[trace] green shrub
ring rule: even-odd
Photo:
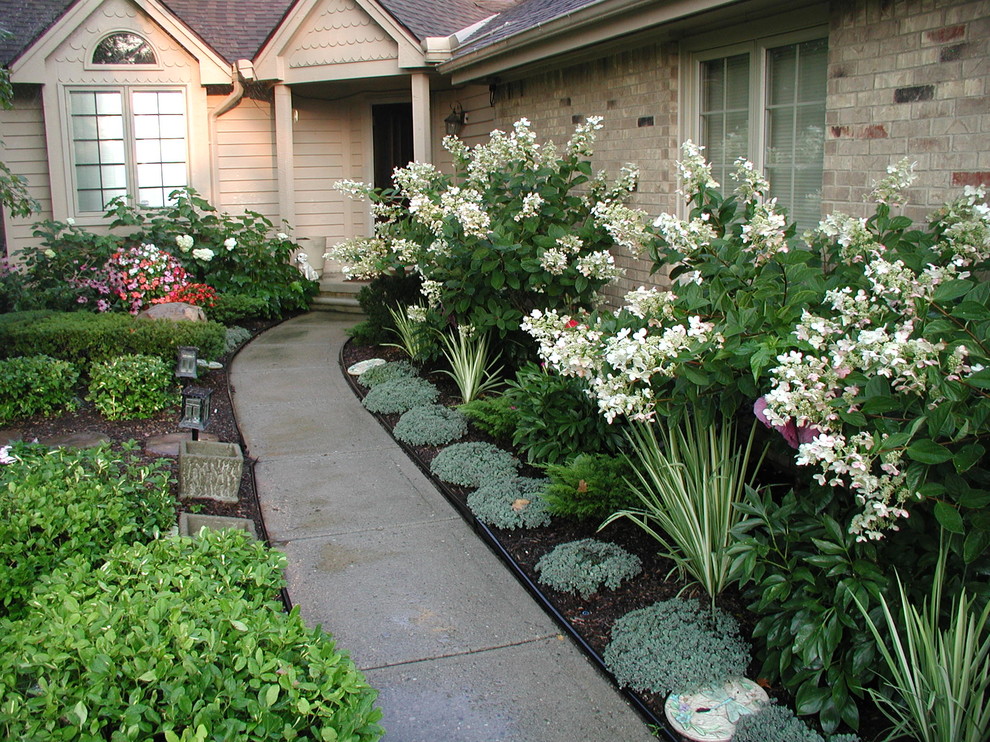
[[[245,328],[238,326],[231,326],[226,329],[225,339],[224,356],[232,353],[252,338],[252,333]]]
[[[30,294],[27,290],[25,275],[19,266],[11,264],[5,256],[0,256],[0,314],[11,312],[24,305]]]
[[[515,409],[515,427],[512,440],[531,463],[561,463],[581,453],[618,452],[624,444],[621,425],[607,423],[599,413],[595,404],[586,394],[587,386],[582,379],[549,372],[531,362],[520,369],[514,381],[509,382],[505,397]]]
[[[401,378],[409,378],[417,376],[417,371],[407,360],[388,362],[370,368],[358,377],[358,382],[363,386],[371,388],[386,382]]]
[[[179,404],[180,399],[173,375],[173,368],[160,358],[142,355],[125,355],[100,363],[96,363],[91,366],[87,400],[92,401],[97,410],[110,420],[147,418],[168,407]]]
[[[0,360],[0,423],[18,418],[49,414],[72,405],[79,372],[70,362],[57,360],[44,354]]]
[[[692,692],[711,685],[722,685],[729,677],[744,676],[750,660],[749,648],[739,634],[739,625],[734,617],[716,607],[702,606],[698,600],[675,598],[629,612],[613,625],[611,641],[603,653],[603,660],[621,686],[660,694]]]
[[[229,327],[239,321],[267,316],[267,304],[263,298],[234,293],[223,293],[217,295],[214,306],[205,310],[209,319]]]
[[[389,309],[396,306],[404,307],[419,303],[423,297],[419,290],[423,279],[417,274],[388,274],[377,276],[361,289],[358,295],[358,302],[367,319],[347,332],[356,341],[367,344],[381,344],[394,339],[391,330],[395,329],[394,321]]]
[[[518,460],[506,451],[486,442],[467,442],[452,444],[441,451],[431,462],[431,472],[441,480],[453,484],[469,487],[478,487],[486,482],[514,477],[519,466]]]
[[[114,549],[103,567],[95,572],[87,562],[74,559],[37,589],[32,610],[22,621],[7,624],[0,640],[0,734],[7,739],[161,739],[171,742],[283,740],[344,740],[368,742],[381,738],[380,711],[373,706],[377,693],[327,633],[305,626],[297,608],[287,614],[275,600],[285,559],[235,530],[204,533],[196,539],[172,538]]]
[[[733,742],[825,742],[824,738],[795,716],[793,712],[786,707],[771,702],[754,714],[742,716],[736,724]],[[852,734],[831,736],[827,742],[859,742],[859,738]]]
[[[0,323],[0,355],[7,357],[26,355],[44,354],[74,363],[81,368],[87,368],[92,362],[101,361],[128,354],[153,355],[174,364],[178,346],[196,346],[202,358],[219,358],[224,350],[225,328],[218,323],[138,319],[126,314],[71,312],[45,315],[32,320],[33,313],[23,313],[16,320]]]
[[[405,412],[415,407],[433,403],[439,396],[439,390],[430,382],[419,377],[409,377],[396,379],[379,384],[372,388],[362,402],[366,409],[373,413],[384,414],[397,414]]]
[[[174,524],[174,501],[170,492],[172,478],[162,461],[144,463],[132,452],[115,453],[104,447],[89,449],[50,449],[39,445],[17,444],[9,451],[15,463],[0,466],[0,586],[0,611],[15,615],[20,613],[35,581],[42,576],[58,569],[67,558],[74,555],[87,560],[100,560],[117,543],[150,540]]]
[[[550,481],[543,494],[552,513],[579,518],[604,519],[622,509],[631,507],[639,501],[628,482],[635,476],[633,470],[626,456],[613,456],[605,454],[580,454],[567,463],[548,465],[545,471]]]
[[[105,302],[112,297],[106,265],[112,255],[123,247],[121,238],[111,235],[101,234],[64,222],[46,220],[34,224],[34,236],[39,239],[39,244],[27,246],[21,251],[27,284],[27,299],[33,306],[59,311],[74,311],[85,305],[93,306],[102,298]]]
[[[543,556],[535,566],[540,583],[560,591],[581,595],[585,600],[603,587],[615,589],[625,580],[630,579],[642,572],[642,562],[638,557],[614,543],[586,538],[561,544]]]
[[[474,515],[485,524],[502,529],[511,530],[518,528],[532,528],[549,525],[551,519],[541,495],[546,480],[514,476],[488,481],[482,484],[467,497],[467,505]]]
[[[466,435],[467,431],[467,421],[465,416],[458,410],[432,404],[415,407],[403,414],[393,429],[393,434],[399,440],[413,446],[434,446],[445,445]]]
[[[518,416],[512,400],[504,395],[476,399],[458,406],[477,428],[495,438],[504,439],[510,439],[517,426]]]

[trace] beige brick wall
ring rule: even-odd
[[[569,139],[577,123],[592,115],[603,115],[605,127],[599,133],[593,164],[615,177],[623,165],[632,164],[640,168],[641,180],[631,203],[654,217],[661,211],[676,209],[676,173],[674,166],[679,145],[677,115],[677,51],[675,46],[654,44],[649,46],[497,85],[494,97],[494,126],[507,130],[521,117],[528,117],[540,142],[550,139],[561,145]],[[625,271],[625,277],[607,292],[612,304],[630,289],[656,281],[650,274],[650,262],[620,250],[615,253],[616,261]]]
[[[829,72],[825,156],[824,209],[867,215],[863,197],[888,166],[906,156],[916,163],[920,175],[910,193],[905,215],[922,220],[935,207],[959,192],[964,185],[990,182],[990,4],[987,0],[943,2],[936,0],[849,0],[832,5],[829,44]]]

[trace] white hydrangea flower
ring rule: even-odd
[[[199,248],[192,250],[192,256],[197,259],[206,262],[208,262],[212,260],[215,254],[213,250],[209,248]]]
[[[223,245],[228,252],[234,250],[238,244],[236,238],[230,237],[224,241]]]

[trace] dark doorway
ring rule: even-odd
[[[412,108],[410,103],[372,105],[373,131],[374,184],[375,188],[392,188],[392,171],[397,167],[404,167],[414,159],[412,127]]]

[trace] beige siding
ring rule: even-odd
[[[8,165],[12,172],[27,179],[30,194],[40,203],[41,211],[27,218],[11,219],[4,209],[4,223],[8,255],[12,255],[27,246],[37,242],[32,236],[32,224],[37,221],[52,218],[50,184],[43,112],[40,91],[18,89],[15,94],[13,110],[0,110],[0,129],[3,139],[3,147],[0,151],[0,157]]]
[[[271,101],[246,95],[235,107],[217,119],[214,160],[217,193],[213,196],[218,209],[234,213],[246,210],[258,211],[276,223],[280,223],[274,137],[274,116]],[[211,110],[219,104],[222,98],[210,98]]]

